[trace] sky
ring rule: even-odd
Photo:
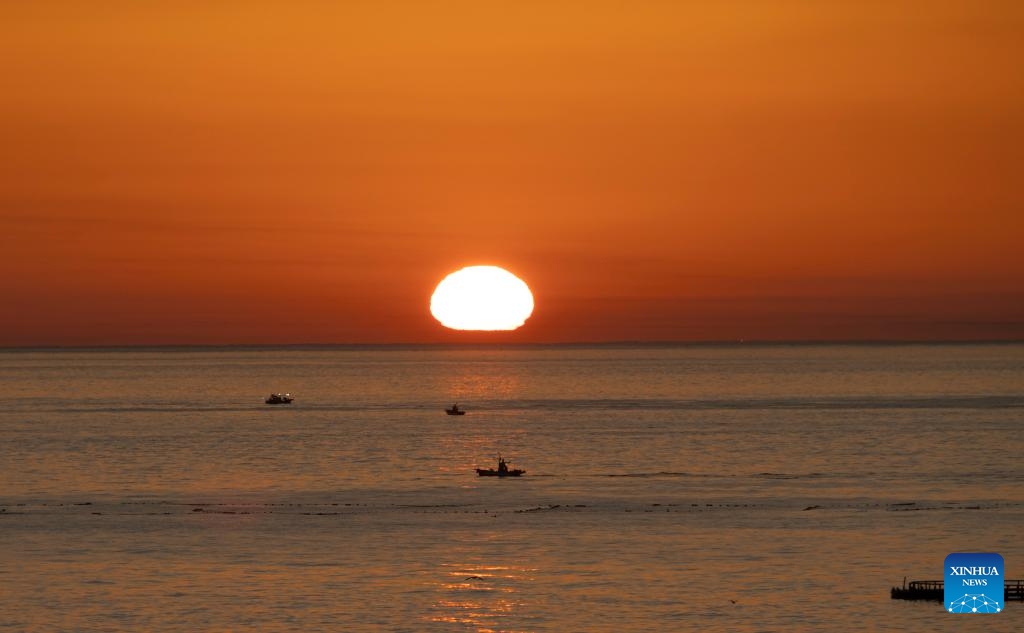
[[[345,343],[1024,339],[1024,2],[739,1],[293,2],[248,1],[58,2],[38,0],[0,5],[0,276],[0,346]],[[446,330],[429,315],[429,294],[446,274],[474,263],[503,266],[531,285],[537,308],[525,326],[510,334],[470,334]]]

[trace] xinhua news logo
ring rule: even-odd
[[[949,613],[1000,613],[1004,606],[1004,561],[1001,555],[994,553],[951,553],[945,558],[944,589],[944,606]]]

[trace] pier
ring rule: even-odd
[[[911,581],[908,585],[905,581],[903,587],[892,587],[891,592],[891,599],[944,601],[944,580],[928,580],[926,581]],[[1004,583],[1003,602],[1024,601],[1024,580],[1012,580],[1006,579]]]

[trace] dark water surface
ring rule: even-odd
[[[0,630],[669,631],[1024,630],[1024,603],[1012,603],[999,615],[965,616],[945,614],[940,604],[890,601],[889,587],[909,579],[942,579],[942,559],[953,551],[995,551],[1005,556],[1007,577],[1024,578],[1024,345],[737,346],[480,349],[236,349],[0,352]],[[477,478],[472,468],[491,465],[499,451],[528,472],[521,480]],[[298,399],[286,408],[262,404],[270,391],[291,391]],[[470,413],[459,418],[442,413],[455,400]]]

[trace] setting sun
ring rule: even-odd
[[[496,331],[514,330],[523,325],[533,312],[534,302],[532,294],[526,283],[508,271],[494,266],[471,266],[450,274],[438,284],[431,298],[430,310],[433,316],[445,327],[460,330]]]

